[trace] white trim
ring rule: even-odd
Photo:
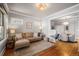
[[[21,15],[24,16],[26,16],[31,17],[36,19],[41,20],[40,18],[30,15],[29,15],[22,13],[21,13],[17,11],[16,12],[12,10],[10,10],[7,4],[8,3],[4,3],[4,6],[8,12]],[[74,10],[72,9],[78,6],[79,6],[79,4],[77,4],[75,5],[70,7],[60,11],[50,15],[43,18],[41,19],[47,19],[51,18],[49,19],[53,18],[53,17],[53,16],[63,12],[67,11],[71,9]],[[68,12],[67,16],[69,14]],[[56,18],[58,17],[54,17],[55,18]]]
[[[9,13],[17,14],[18,15],[24,16],[27,17],[25,16],[29,17],[39,20],[41,20],[39,18],[31,15],[24,14],[24,13],[12,10],[10,10]]]
[[[68,15],[68,14],[75,13],[77,10],[74,9],[76,9],[79,8],[79,4],[77,4],[73,6],[72,7],[67,8],[56,13],[54,13],[55,14],[50,15],[43,19],[53,19],[53,18],[57,18],[60,17],[61,15],[59,15],[58,17],[54,15],[60,14],[64,12],[66,12],[69,11],[68,13],[64,13],[62,16],[64,16],[64,15]],[[73,11],[70,11],[72,9]],[[75,11],[74,10],[75,10]]]
[[[6,14],[5,10],[0,7],[0,10],[5,14]]]
[[[6,41],[7,41],[6,36],[5,39],[3,39],[2,41],[0,41],[0,45],[3,44],[3,43],[6,44]],[[6,46],[3,48],[3,50],[0,52],[0,56],[2,56],[4,54]],[[5,42],[5,43],[4,42]],[[1,47],[0,48],[1,48]]]
[[[3,56],[5,51],[5,47],[0,54],[0,56]]]
[[[0,45],[4,44],[2,43],[6,44],[6,39],[7,41],[6,36],[4,39],[0,41]],[[4,46],[4,47],[0,53],[0,57],[1,56],[4,54],[6,46]],[[4,9],[3,10],[0,6],[0,10],[5,14],[3,15],[7,15],[7,14]],[[1,45],[0,48],[2,48]],[[5,8],[5,7],[4,6],[4,8]],[[5,22],[5,21],[4,20],[4,22]],[[6,33],[5,32],[5,34],[6,34]]]
[[[24,16],[35,18],[35,19],[40,20],[39,18],[34,16],[25,14],[17,11],[11,10],[10,10],[8,5],[6,4],[8,3],[4,3],[4,6],[8,13],[11,13],[19,15]]]
[[[6,9],[7,12],[9,12],[9,8],[7,4],[8,3],[5,3],[3,4],[5,9]]]
[[[70,15],[71,14],[79,12],[79,10],[77,11],[71,12],[66,14],[60,15],[49,19],[51,20],[52,18],[52,20],[58,18]],[[76,17],[77,17],[77,16],[76,15]]]

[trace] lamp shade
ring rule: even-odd
[[[15,33],[15,29],[10,29],[10,33]]]

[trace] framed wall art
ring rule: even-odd
[[[26,29],[32,29],[32,22],[26,22]]]

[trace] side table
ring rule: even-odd
[[[13,35],[11,38],[10,36],[7,40],[7,42],[6,47],[9,48],[14,48],[15,44],[15,37]]]

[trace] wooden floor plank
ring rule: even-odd
[[[37,56],[79,56],[78,47],[77,48],[77,43],[73,43],[67,42],[57,41],[59,42],[55,43],[55,45],[47,49],[36,54],[34,55]],[[15,52],[11,49],[10,51],[10,49],[6,49],[4,56],[9,56],[13,54],[11,53]],[[52,42],[52,44],[53,44],[53,43]]]
[[[79,54],[78,50],[77,43],[64,42],[57,42],[54,47],[52,47],[41,52],[36,54],[38,56],[78,56]]]

